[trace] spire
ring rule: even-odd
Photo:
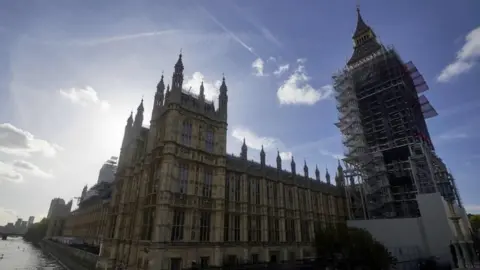
[[[243,142],[241,149],[241,155],[240,153],[241,159],[242,157],[245,161],[247,158],[247,153],[248,149],[247,147],[245,138],[244,137]]]
[[[318,168],[318,165],[316,165],[315,174],[317,182],[318,181],[320,181],[320,172]]]
[[[181,90],[183,85],[183,74],[184,68],[182,60],[182,52],[181,54],[180,52],[179,57],[174,67],[174,73],[172,79],[172,90]]]
[[[262,145],[260,153],[260,158],[262,167],[264,167],[265,166],[265,162],[266,156],[263,146],[264,145]]]
[[[296,166],[293,155],[291,161],[291,171],[293,176],[295,177],[296,175]]]
[[[277,156],[276,160],[277,164],[277,169],[280,170],[282,169],[282,159],[281,159],[279,150],[277,148]]]

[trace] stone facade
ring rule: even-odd
[[[62,236],[74,238],[77,242],[79,241],[94,246],[100,246],[101,241],[103,238],[103,234],[106,230],[105,229],[108,213],[110,207],[111,189],[111,183],[105,182],[100,182],[95,185],[89,190],[84,189],[79,201],[78,208],[70,213],[65,219]]]
[[[315,227],[346,221],[346,213],[344,197],[340,189],[330,183],[330,177],[327,172],[327,183],[320,181],[320,171],[315,169],[315,179],[308,177],[308,166],[304,165],[304,176],[297,175],[295,161],[291,161],[291,172],[282,169],[282,160],[278,154],[276,168],[265,165],[265,153],[262,149],[259,163],[247,160],[247,147],[244,143],[239,157],[226,154],[228,94],[224,77],[220,90],[218,110],[211,101],[205,99],[203,83],[198,96],[183,90],[183,65],[181,54],[173,73],[172,86],[165,89],[163,77],[158,84],[149,128],[143,127],[143,99],[133,121],[133,114],[128,118],[113,190],[107,229],[100,253],[98,269],[111,269],[120,265],[129,269],[178,269],[190,266],[194,261],[198,264],[221,265],[225,260],[276,261],[313,256],[312,243]]]
[[[73,237],[93,246],[99,246],[105,229],[108,211],[110,202],[97,197],[90,200],[80,207],[72,212],[65,220],[62,236],[67,237]]]

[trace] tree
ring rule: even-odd
[[[48,223],[48,219],[44,218],[40,222],[36,223],[29,227],[27,231],[23,237],[26,241],[30,242],[36,245],[37,244],[45,237],[47,231]]]
[[[326,228],[317,228],[315,238],[316,255],[322,265],[332,265],[342,269],[353,269],[359,267],[366,269],[379,270],[388,269],[395,264],[396,260],[382,244],[374,239],[370,233],[362,229],[354,228],[350,228],[345,225],[338,225],[335,227],[330,226]]]
[[[471,226],[473,231],[478,234],[478,232],[480,229],[480,215],[476,214],[470,214],[468,215]]]

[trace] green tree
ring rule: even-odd
[[[476,214],[470,214],[468,215],[472,229],[475,232],[473,233],[478,233],[478,231],[480,228],[480,215]]]
[[[48,224],[48,219],[44,218],[40,222],[36,223],[29,227],[27,231],[23,237],[26,241],[30,242],[35,245],[39,243],[46,235]]]
[[[370,233],[364,230],[355,228],[350,228],[344,225],[338,225],[335,227],[317,228],[315,239],[316,254],[320,264],[334,266],[341,269],[353,269],[359,267],[366,269],[379,270],[388,269],[395,264],[396,260],[382,244],[374,239]]]

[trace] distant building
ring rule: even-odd
[[[66,205],[64,200],[60,198],[56,198],[52,199],[47,217],[47,218],[51,218],[57,216],[65,216],[71,211],[72,203],[72,202],[67,203]]]
[[[46,237],[50,238],[56,236],[62,236],[63,226],[65,222],[65,218],[70,214],[72,206],[72,199],[66,205],[64,200],[60,198],[56,198],[51,201],[49,212],[47,217],[49,221],[47,229]]]
[[[32,224],[33,225],[35,217],[34,216],[30,216],[28,220],[28,226],[29,228]]]
[[[108,160],[107,160],[101,168],[99,174],[98,180],[97,183],[107,182],[108,183],[112,183],[114,179],[117,166],[118,157],[113,156]]]
[[[19,217],[15,223],[14,227],[17,229],[21,228],[21,226],[23,219],[20,218]]]
[[[111,183],[105,181],[101,181],[85,192],[85,194],[79,204],[77,209],[71,212],[65,220],[62,236],[73,238],[81,242],[96,246],[100,246],[101,241],[104,237],[105,228],[106,224],[111,195]]]

